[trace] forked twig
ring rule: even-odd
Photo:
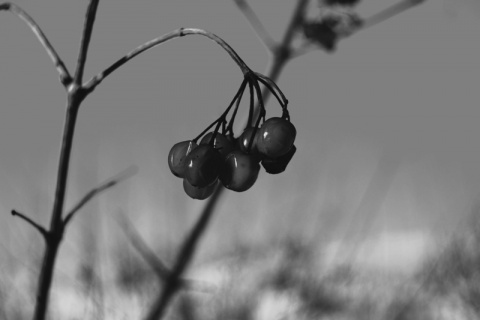
[[[46,246],[38,279],[38,283],[33,320],[45,320],[47,311],[49,296],[53,278],[55,263],[60,245],[62,240],[65,228],[63,217],[64,205],[72,146],[78,112],[81,103],[87,95],[84,89],[79,86],[77,81],[81,79],[86,58],[86,54],[91,36],[98,0],[91,0],[87,10],[86,25],[82,37],[82,43],[79,55],[79,66],[77,66],[76,79],[76,83],[70,83],[67,87],[67,109],[64,126],[59,159],[54,201],[50,224],[49,235],[46,242]]]
[[[179,288],[181,283],[180,278],[184,271],[188,266],[192,258],[201,237],[204,233],[209,223],[210,219],[213,214],[215,206],[218,201],[219,197],[225,189],[221,184],[220,184],[209,199],[196,223],[186,237],[178,254],[171,273],[163,287],[159,296],[157,297],[145,318],[147,320],[154,320],[161,319],[165,312],[171,300]]]
[[[32,17],[26,13],[23,9],[18,6],[10,2],[6,2],[0,5],[0,11],[4,10],[9,11],[13,13],[23,20],[29,26],[32,31],[37,37],[40,42],[53,62],[59,74],[60,82],[67,88],[70,83],[72,82],[72,78],[68,70],[63,61],[58,54],[38,24],[34,21]]]
[[[154,271],[159,279],[164,283],[167,282],[171,272],[165,264],[144,241],[138,231],[136,230],[131,222],[125,215],[121,214],[118,217],[118,221],[123,231],[130,241],[133,246]],[[181,278],[180,280],[180,287],[203,292],[212,292],[214,288],[206,283],[200,281]]]
[[[304,21],[305,11],[308,4],[308,0],[299,0],[297,3],[283,37],[281,43],[277,45],[273,53],[272,59],[267,71],[268,77],[272,82],[276,82],[287,62],[293,58],[292,43],[296,34]],[[262,94],[264,104],[266,104],[271,95],[271,91],[265,87]],[[254,112],[254,118],[258,117],[260,110],[259,105],[257,102]]]
[[[79,210],[89,201],[95,196],[107,189],[114,186],[120,182],[130,177],[138,172],[138,168],[135,166],[131,166],[119,174],[112,178],[111,178],[99,186],[93,189],[86,194],[69,212],[65,217],[63,223],[65,227],[75,214]]]

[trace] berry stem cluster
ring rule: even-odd
[[[208,126],[196,137],[192,141],[197,143],[199,139],[205,135],[211,128],[215,126],[214,132],[209,141],[211,145],[220,129],[222,134],[232,139],[234,138],[233,126],[239,107],[242,98],[245,90],[248,86],[250,94],[250,98],[248,118],[246,127],[252,127],[256,130],[260,125],[261,120],[265,121],[265,116],[266,112],[263,98],[264,92],[260,89],[259,82],[272,94],[274,95],[282,108],[283,112],[282,117],[290,121],[287,107],[288,105],[288,101],[283,93],[273,81],[260,73],[251,71],[244,75],[244,78],[239,89],[226,109],[221,116]],[[255,121],[253,120],[255,111],[255,96],[256,96],[260,111],[260,115],[256,117]],[[233,107],[232,115],[227,122],[227,118]],[[254,141],[251,138],[250,144]]]
[[[249,71],[244,77],[239,89],[223,113],[197,136],[193,139],[179,142],[172,147],[168,156],[168,162],[171,172],[176,176],[183,179],[183,187],[187,195],[194,199],[203,200],[211,196],[220,182],[228,189],[239,192],[247,191],[256,182],[259,172],[261,163],[268,173],[275,174],[283,172],[294,154],[296,149],[293,144],[296,136],[296,129],[290,121],[287,105],[288,101],[275,83],[267,77],[259,73]],[[235,137],[233,127],[240,103],[248,84],[250,99],[248,120],[241,134]],[[282,109],[282,117],[265,119],[266,113],[260,84],[276,97]],[[259,106],[259,115],[254,117],[256,100]],[[213,128],[213,132],[207,132]]]

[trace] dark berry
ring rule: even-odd
[[[186,166],[185,177],[192,186],[199,187],[206,187],[215,181],[218,177],[221,166],[223,162],[223,159],[219,152],[211,146],[207,144],[201,144],[188,155],[186,159]]]
[[[233,151],[226,157],[220,177],[221,182],[226,188],[234,191],[241,192],[248,190],[256,182],[260,168],[257,157],[244,153],[239,149]]]
[[[260,153],[269,158],[277,158],[287,153],[293,145],[296,135],[296,129],[290,121],[282,118],[275,117],[269,119],[263,123],[258,133],[257,142],[257,148]]]
[[[201,200],[203,200],[211,196],[215,190],[215,189],[218,184],[218,179],[214,182],[211,184],[201,188],[197,187],[194,186],[189,183],[187,179],[183,179],[183,185],[185,193],[189,196],[194,199]]]
[[[238,139],[238,145],[240,150],[245,153],[254,154],[258,153],[257,151],[256,140],[259,129],[254,130],[256,129],[253,127],[247,127],[243,132]],[[256,132],[254,136],[254,134],[255,130]]]
[[[218,151],[221,155],[225,157],[226,156],[234,149],[234,146],[232,142],[225,136],[223,134],[217,133],[214,139],[213,143],[213,147],[218,150]],[[208,132],[202,139],[200,143],[201,144],[209,144],[213,134],[213,132]]]
[[[171,171],[175,176],[183,178],[185,174],[186,168],[185,161],[190,152],[197,147],[196,143],[192,141],[183,141],[174,145],[171,149],[168,156],[168,164]]]
[[[292,158],[296,151],[296,148],[294,144],[291,149],[284,155],[278,158],[272,159],[268,158],[262,159],[261,163],[267,173],[274,174],[278,174],[284,171]]]

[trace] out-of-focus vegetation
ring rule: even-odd
[[[216,319],[249,320],[299,319],[364,320],[467,320],[480,318],[479,298],[480,294],[480,225],[477,219],[472,219],[468,225],[436,248],[416,272],[406,274],[390,273],[378,269],[366,268],[351,262],[344,262],[334,265],[323,258],[323,251],[314,244],[292,237],[254,246],[238,244],[230,253],[222,253],[210,260],[195,264],[187,276],[198,281],[192,288],[183,290],[170,310],[169,319],[196,320]],[[120,243],[118,251],[110,268],[96,264],[94,259],[77,266],[77,278],[73,279],[60,277],[52,297],[52,319],[139,319],[149,305],[150,297],[161,287],[153,272],[132,247],[129,251]],[[32,280],[17,274],[15,278],[2,277],[0,319],[25,319],[29,313],[23,306],[30,305],[33,300],[31,293]]]

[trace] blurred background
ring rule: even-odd
[[[290,101],[290,116],[298,131],[296,143],[298,150],[285,173],[273,176],[262,171],[255,186],[243,193],[226,192],[220,201],[212,223],[196,255],[197,264],[227,255],[238,246],[259,247],[289,237],[308,242],[331,259],[355,257],[361,265],[388,271],[410,271],[423,259],[429,247],[467,221],[480,191],[480,89],[480,6],[473,0],[432,0],[341,41],[336,52],[313,51],[289,62],[276,82]],[[120,214],[127,215],[149,245],[169,263],[174,258],[176,249],[205,203],[190,199],[184,194],[181,180],[171,174],[166,161],[169,150],[177,142],[194,138],[224,111],[243,79],[240,70],[220,47],[202,36],[178,38],[139,56],[108,77],[81,105],[75,135],[66,208],[72,207],[87,191],[129,166],[137,165],[139,173],[90,202],[76,217],[68,230],[59,257],[55,281],[76,283],[80,265],[103,265],[103,279],[113,277],[107,266],[117,264],[121,255],[140,261],[115,219]],[[46,227],[51,213],[66,96],[53,65],[29,28],[12,14],[0,14],[0,265],[2,272],[34,287],[43,246],[39,234],[24,222],[9,215],[12,208],[29,215]],[[197,27],[212,31],[229,43],[253,70],[265,73],[271,57],[233,1],[138,1],[102,0],[99,5],[84,78],[89,79],[138,45],[180,27]],[[38,22],[72,73],[75,64],[87,1],[21,0],[15,1]],[[281,40],[296,1],[261,0],[250,3],[272,37]],[[392,1],[364,0],[356,11],[364,18],[396,3]],[[267,117],[281,115],[279,105],[271,98],[267,107]]]

